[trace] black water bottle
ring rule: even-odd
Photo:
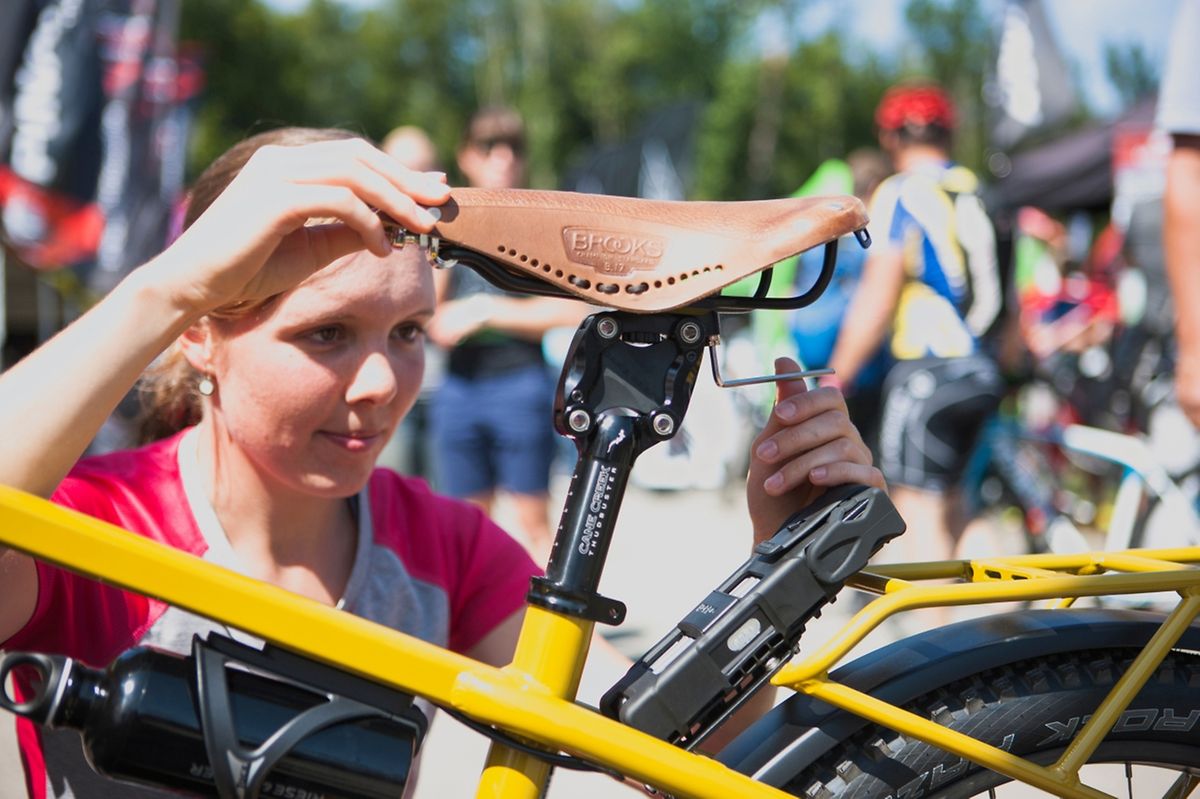
[[[208,796],[250,799],[261,796],[298,798],[401,797],[426,721],[409,697],[282,651],[264,653],[223,638],[204,642],[197,639],[190,657],[146,647],[128,649],[104,671],[89,668],[68,657],[15,652],[0,656],[0,685],[13,672],[28,696],[19,703],[0,689],[0,707],[49,727],[80,730],[87,759],[97,772],[112,778]]]

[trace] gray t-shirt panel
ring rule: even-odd
[[[367,489],[356,498],[359,532],[354,565],[338,608],[445,648],[449,633],[449,601],[442,587],[413,578],[393,550],[376,544]],[[47,796],[59,799],[173,799],[177,793],[112,781],[97,774],[86,761],[77,730],[41,730],[47,777]],[[190,430],[180,443],[178,456],[181,479],[190,509],[208,546],[202,559],[244,573],[201,484],[195,460],[195,433]],[[139,643],[183,654],[190,653],[194,635],[205,638],[214,631],[249,645],[261,647],[263,641],[240,631],[171,606],[149,628]]]

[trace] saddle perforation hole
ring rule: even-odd
[[[689,275],[685,272],[686,273],[681,273],[679,276],[679,280],[684,281],[688,279]]]
[[[519,255],[519,260],[524,263],[529,261],[528,260],[528,256],[524,254]]]
[[[547,263],[541,265],[542,270],[546,273],[550,273],[552,270],[552,266]]]
[[[654,282],[654,286],[656,289],[661,288],[663,284],[661,280],[655,280]]]
[[[596,290],[601,293],[611,295],[619,292],[619,286],[616,284],[610,283],[596,283]]]
[[[517,255],[517,251],[512,248],[507,249],[507,253],[510,257],[515,256]]]
[[[649,289],[649,285],[645,282],[634,284],[625,286],[625,291],[630,294],[639,295],[645,292]]]
[[[539,259],[535,258],[530,259],[530,264],[535,267],[539,266]]]
[[[506,252],[507,248],[508,249],[506,245],[502,244],[498,246],[497,251],[502,254]]]
[[[560,278],[564,277],[564,273],[562,269],[558,269],[554,271],[554,273],[555,277]]]
[[[673,277],[668,277],[667,280],[667,284],[669,285],[673,285],[676,283],[676,279]]]

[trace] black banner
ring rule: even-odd
[[[12,117],[15,74],[42,2],[38,0],[7,0],[5,25],[0,26],[0,155],[8,153],[13,124]]]
[[[0,65],[12,64],[0,94],[0,216],[6,243],[26,264],[39,269],[75,268],[95,292],[104,293],[129,270],[161,250],[172,210],[183,190],[183,162],[191,115],[190,102],[200,90],[200,74],[194,60],[178,58],[176,39],[179,0],[18,0],[26,9],[23,42],[19,33],[6,30],[0,38]]]
[[[102,220],[90,205],[96,190],[100,154],[99,125],[103,102],[98,48],[95,34],[100,9],[97,0],[44,0],[33,3],[33,20],[6,88],[7,143],[5,162],[0,167],[0,204],[4,205],[1,219],[6,239],[21,259],[37,267],[59,267],[89,256],[98,240]],[[16,50],[11,41],[5,43],[10,53]]]
[[[123,13],[111,12],[102,17],[101,35],[106,101],[101,130],[103,150],[97,200],[106,223],[88,282],[94,291],[102,293],[111,288],[123,275],[158,252],[165,242],[171,214],[183,191],[183,166],[192,111],[190,101],[197,96],[201,83],[199,69],[194,59],[180,59],[175,49],[180,0],[131,0]]]

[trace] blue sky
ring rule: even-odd
[[[1103,60],[1105,43],[1140,43],[1160,70],[1172,20],[1179,0],[1043,0],[1049,21],[1068,60],[1078,71],[1082,91],[1092,107],[1101,114],[1112,115],[1120,111],[1118,99],[1107,80]],[[906,33],[902,0],[811,0],[805,15],[792,29],[802,31],[819,31],[832,24],[843,24],[850,35],[880,53],[892,53],[902,46]],[[308,0],[265,0],[271,7],[286,10],[302,7]],[[999,18],[1007,0],[980,0],[987,13]],[[342,0],[347,6],[370,6],[379,0]]]

